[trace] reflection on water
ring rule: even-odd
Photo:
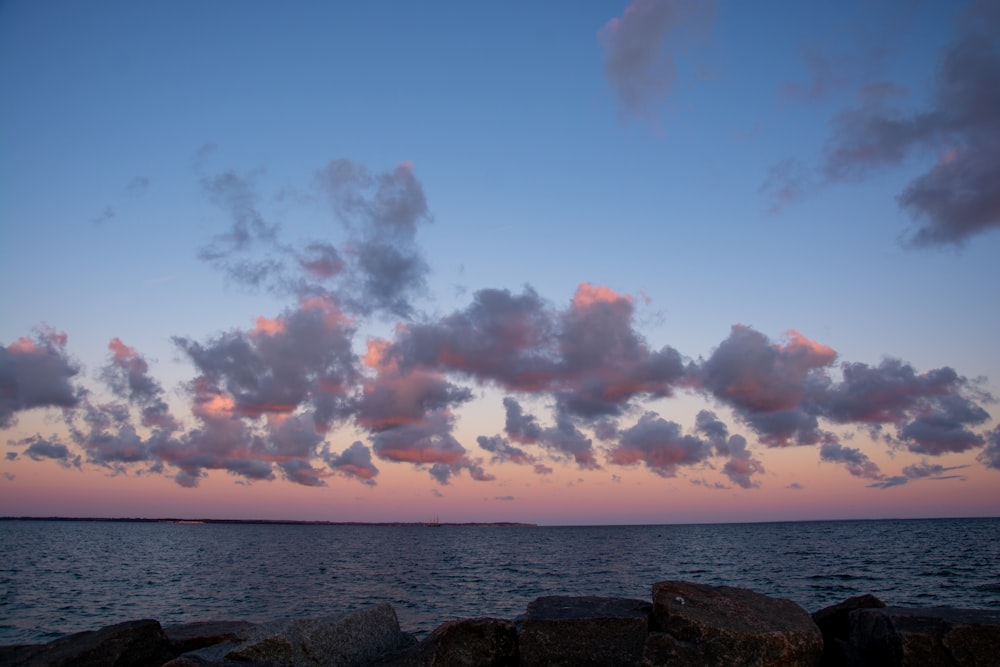
[[[770,595],[789,598],[812,611],[856,594],[873,592],[889,604],[912,606],[1000,607],[1000,519],[912,520],[620,527],[423,527],[0,521],[0,644],[39,641],[124,620],[152,617],[166,624],[211,619],[263,620],[335,614],[384,601],[394,605],[405,630],[423,634],[448,619],[477,616],[516,617],[537,596],[559,594],[649,598],[652,583],[668,578],[745,587]]]

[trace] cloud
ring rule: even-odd
[[[680,354],[668,346],[651,351],[634,327],[634,305],[631,298],[601,286],[581,282],[568,308],[559,312],[545,305],[531,288],[516,296],[505,290],[481,290],[474,295],[471,306],[436,321],[406,326],[385,353],[402,366],[430,366],[442,372],[457,372],[483,383],[491,382],[510,392],[555,394],[562,413],[591,420],[621,414],[636,396],[669,397],[686,372]]]
[[[534,415],[525,414],[522,407],[516,399],[507,396],[503,401],[506,414],[505,431],[512,440],[525,444],[536,444],[542,436],[542,429]]]
[[[932,464],[923,459],[919,464],[914,464],[904,467],[902,471],[903,475],[909,479],[931,478],[932,479],[951,479],[955,478],[964,479],[961,475],[953,475],[945,476],[943,473],[970,467],[967,465],[953,466],[947,467],[937,464]]]
[[[658,475],[665,477],[675,477],[679,466],[690,466],[704,462],[711,455],[711,447],[709,443],[695,436],[682,434],[681,428],[677,423],[664,420],[653,412],[646,412],[635,425],[621,433],[620,443],[609,452],[609,462],[619,465],[630,465],[642,463]]]
[[[820,449],[820,458],[824,461],[843,464],[850,474],[857,477],[875,480],[884,480],[885,478],[877,464],[869,459],[867,455],[858,449],[844,446],[837,443],[824,443]]]
[[[144,193],[150,186],[150,181],[147,177],[139,175],[131,179],[126,186],[126,190],[129,194],[136,195]]]
[[[352,412],[350,391],[360,376],[352,346],[354,324],[329,296],[302,298],[297,306],[275,319],[259,318],[253,330],[227,332],[206,344],[176,336],[173,341],[191,360],[201,374],[202,380],[232,399],[234,413],[242,416],[255,417],[265,414],[289,414],[301,406],[315,403],[314,419],[318,430],[325,431]]]
[[[535,463],[535,458],[518,447],[511,445],[509,441],[501,436],[497,435],[492,437],[480,436],[476,439],[480,448],[492,454],[491,463],[498,463],[509,462],[521,465],[529,465]]]
[[[326,486],[323,471],[312,466],[306,461],[302,459],[288,459],[290,460],[280,461],[277,464],[286,479],[295,483],[306,486]]]
[[[633,0],[626,8],[622,16],[611,19],[599,32],[599,40],[604,49],[604,73],[614,90],[623,109],[636,117],[649,112],[654,105],[666,96],[673,84],[675,76],[675,54],[685,33],[696,32],[702,22],[709,22],[713,17],[715,3],[692,0]]]
[[[740,435],[729,435],[727,426],[710,411],[702,410],[696,415],[696,432],[705,436],[714,449],[717,455],[728,456],[729,460],[723,465],[722,471],[732,482],[745,489],[760,487],[760,482],[753,479],[753,475],[765,472],[763,465],[747,448],[746,439]]]
[[[982,464],[990,468],[1000,469],[1000,426],[997,426],[987,434],[986,439],[987,444],[977,458]]]
[[[0,346],[0,428],[12,427],[16,420],[16,413],[25,410],[48,407],[71,408],[79,404],[81,391],[73,386],[72,380],[79,372],[79,367],[70,360],[66,352],[67,335],[46,327],[41,327],[32,338],[22,337],[5,347]]]
[[[349,160],[340,159],[332,161],[316,173],[316,185],[327,195],[336,216],[352,234],[346,254],[352,268],[348,275],[352,289],[345,292],[344,299],[352,310],[367,313],[382,311],[405,318],[412,314],[411,297],[424,291],[429,268],[415,243],[415,234],[419,224],[430,222],[431,218],[423,189],[410,162],[401,163],[393,170],[376,174]]]
[[[814,444],[827,439],[827,435],[819,430],[816,409],[807,400],[814,385],[825,381],[822,371],[833,363],[837,355],[833,349],[808,339],[796,331],[788,331],[785,343],[772,343],[762,334],[742,325],[734,325],[730,334],[700,366],[694,377],[695,385],[731,407],[740,419],[758,433],[761,441],[770,446],[780,446]]]
[[[45,439],[40,436],[25,439],[21,444],[29,444],[23,454],[35,461],[55,460],[65,467],[73,467],[80,468],[81,462],[79,455],[74,457],[66,445]]]
[[[1000,37],[1000,13],[994,3],[973,3],[962,16],[960,37],[945,51],[936,79],[934,95],[925,107],[911,113],[887,106],[884,96],[874,101],[869,97],[860,107],[838,115],[828,145],[824,171],[829,180],[857,180],[880,168],[896,165],[911,157],[936,156],[930,169],[910,182],[899,196],[899,204],[910,216],[915,226],[907,240],[912,246],[959,245],[979,234],[1000,227],[1000,191],[994,186],[1000,179]]]
[[[335,454],[326,448],[323,453],[324,460],[331,469],[349,478],[353,478],[369,486],[376,486],[375,478],[379,472],[378,468],[372,462],[370,449],[358,440],[339,454]]]
[[[102,370],[102,377],[117,397],[125,399],[142,407],[142,425],[149,427],[161,428],[170,432],[180,428],[162,397],[163,391],[159,382],[150,375],[148,362],[133,348],[126,345],[117,336],[109,342],[108,348],[111,352],[111,362]]]

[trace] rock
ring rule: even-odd
[[[528,605],[525,615],[519,618],[518,648],[521,666],[551,665],[579,666],[592,665],[638,665],[642,657],[643,648],[649,629],[650,603],[641,600],[584,596],[578,597],[551,596],[538,598]]]
[[[508,620],[493,618],[475,618],[447,622],[433,631],[421,642],[405,650],[384,655],[373,663],[379,667],[513,667],[518,665],[518,636],[514,623]]]
[[[886,605],[876,596],[869,594],[853,597],[838,603],[824,608],[812,614],[812,618],[822,632],[824,644],[824,650],[822,664],[829,667],[848,664],[854,660],[848,641],[850,632],[850,612],[856,609],[869,608],[882,608]]]
[[[643,659],[643,665],[744,665],[795,666],[818,665],[823,651],[822,634],[807,612],[797,604],[789,600],[765,596],[749,590],[724,586],[719,587],[680,581],[665,581],[653,585],[652,632],[646,644]]]
[[[97,630],[77,633],[40,645],[19,647],[16,651],[0,653],[0,665],[8,666],[57,667],[68,665],[83,667],[140,667],[159,666],[173,657],[168,640],[157,620],[146,619],[120,623]]]
[[[887,607],[879,609],[858,609],[850,613],[850,646],[855,650],[855,665],[904,666],[916,665],[958,667],[1000,664],[1000,610],[955,609],[942,607],[917,609]]]
[[[345,615],[327,618],[294,620],[283,623],[261,625],[252,630],[246,640],[237,644],[227,643],[196,651],[184,656],[205,661],[209,664],[227,661],[261,663],[272,665],[317,666],[335,665],[339,666],[364,665],[386,652],[397,650],[412,645],[412,638],[401,632],[395,610],[388,604],[382,604]]]
[[[174,654],[178,655],[225,642],[245,640],[256,626],[252,623],[243,621],[206,621],[164,626],[163,630],[169,641]]]

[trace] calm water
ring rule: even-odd
[[[404,630],[423,634],[448,619],[486,615],[513,618],[535,597],[552,594],[624,596],[648,599],[653,582],[674,579],[738,586],[797,601],[810,612],[859,593],[872,592],[889,604],[915,606],[1000,607],[1000,518],[620,527],[424,527],[179,524],[96,522],[0,521],[0,644],[44,641],[69,633],[131,619],[153,617],[165,624],[222,618],[258,621],[340,613],[383,601],[394,605]]]

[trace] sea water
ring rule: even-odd
[[[811,612],[860,593],[874,593],[889,605],[1000,608],[1000,519],[938,519],[606,527],[388,526],[41,521],[0,520],[0,644],[43,642],[66,634],[132,619],[155,618],[165,624],[217,619],[269,620],[338,614],[386,601],[395,607],[403,630],[420,635],[450,619],[489,616],[514,619],[536,597],[547,595],[596,595],[649,599],[653,582],[673,579],[749,588],[764,594],[792,599]]]

